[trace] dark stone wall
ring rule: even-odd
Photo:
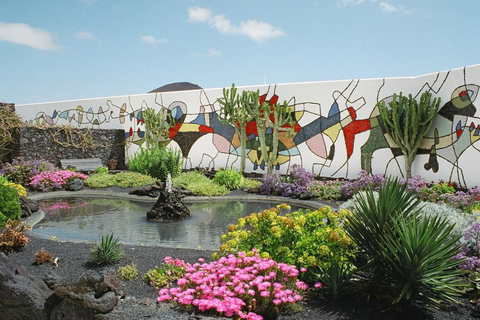
[[[124,130],[118,129],[85,129],[63,130],[62,127],[43,127],[25,126],[19,128],[17,140],[18,143],[13,152],[13,158],[20,158],[24,160],[43,160],[47,159],[53,164],[60,167],[60,159],[72,159],[101,158],[102,164],[106,166],[109,159],[113,159],[117,160],[117,169],[125,169],[125,134]],[[85,143],[85,137],[89,139],[90,143]]]

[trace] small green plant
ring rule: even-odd
[[[102,235],[100,243],[95,242],[91,250],[90,254],[90,258],[93,263],[97,265],[106,265],[111,264],[119,260],[123,255],[123,251],[119,242],[120,241],[119,237],[115,238],[113,233],[107,235]]]
[[[224,186],[230,190],[234,190],[240,188],[243,182],[243,176],[240,172],[233,168],[232,168],[224,170],[220,170],[216,173],[214,178],[213,181],[218,184],[222,186]]]
[[[95,168],[94,172],[97,174],[107,174],[109,173],[108,168],[104,167],[99,167]]]
[[[0,235],[0,252],[3,252],[8,255],[21,248],[26,246],[29,241],[28,237],[25,235],[25,231],[29,230],[31,228],[25,224],[15,220],[8,220],[4,226],[3,231]]]
[[[9,219],[16,220],[20,219],[21,211],[20,202],[18,192],[16,188],[8,184],[0,184],[0,227],[3,227]]]
[[[419,192],[419,198],[420,196],[423,200],[433,202],[437,202],[441,200],[441,196],[445,194],[452,194],[452,196],[455,192],[455,188],[451,185],[442,181],[430,187],[427,187],[423,189]]]
[[[124,266],[125,267],[119,267],[117,271],[117,276],[122,280],[130,281],[138,276],[138,269],[136,265],[132,263],[132,264]]]
[[[208,178],[201,173],[194,171],[183,173],[172,180],[174,187],[179,187],[183,186],[189,189],[194,195],[199,196],[211,196],[224,195],[229,193],[229,191],[226,187],[218,185],[212,180]]]
[[[341,189],[343,185],[343,181],[337,180],[331,181],[314,181],[308,188],[308,190],[312,195],[320,200],[333,201],[340,200],[344,200],[346,196],[342,193]]]
[[[10,182],[6,176],[2,175],[0,175],[0,184],[6,184]]]
[[[159,267],[157,266],[153,269],[148,270],[146,274],[144,275],[143,280],[147,283],[156,288],[168,287],[172,284],[176,283],[176,281],[184,276],[186,272],[186,270],[182,260],[177,259],[173,260],[169,257],[165,257],[163,266]]]
[[[129,158],[129,169],[134,172],[145,174],[165,182],[169,172],[173,178],[179,175],[182,170],[183,159],[179,149],[173,149],[164,147],[160,148],[154,148],[150,149],[140,149],[133,157]]]
[[[259,180],[244,178],[243,180],[240,188],[252,188],[250,189],[258,188],[261,186],[262,182]]]
[[[53,258],[53,254],[47,251],[42,248],[43,249],[41,249],[35,253],[34,258],[35,256],[35,263],[38,265],[40,265],[47,262],[51,262]]]

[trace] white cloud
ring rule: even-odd
[[[156,46],[159,44],[166,43],[167,41],[167,39],[166,38],[162,38],[158,39],[150,35],[146,35],[148,36],[141,36],[140,39],[143,43],[147,44],[151,44]]]
[[[379,5],[380,9],[388,13],[397,12],[402,13],[406,13],[408,14],[412,12],[408,10],[405,7],[401,6],[395,6],[386,2],[380,2]]]
[[[340,7],[352,6],[361,4],[364,1],[362,0],[341,0],[337,2],[337,6]]]
[[[189,21],[194,22],[205,22],[212,18],[213,14],[214,13],[210,10],[205,8],[195,7],[190,7],[188,10],[189,17]]]
[[[85,31],[78,31],[76,35],[77,40],[78,39],[87,40],[96,40],[96,38],[92,33]]]
[[[188,10],[188,18],[190,22],[201,22],[206,23],[218,31],[223,34],[234,34],[245,35],[258,42],[264,41],[276,37],[285,35],[282,29],[275,27],[268,23],[254,20],[249,20],[241,22],[239,26],[234,24],[223,14],[214,15],[212,11],[208,9],[199,7],[190,7]]]
[[[29,46],[33,48],[48,51],[52,51],[61,48],[55,41],[55,36],[54,34],[43,29],[38,28],[34,28],[26,24],[22,23],[12,23],[0,22],[0,41],[5,41]]]

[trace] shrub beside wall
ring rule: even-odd
[[[73,159],[100,158],[105,167],[109,159],[113,159],[117,160],[117,169],[121,169],[125,168],[125,135],[124,130],[118,129],[91,129],[67,127],[42,127],[24,126],[19,128],[16,147],[13,152],[13,157],[25,160],[47,159],[55,165],[60,166],[60,159]]]

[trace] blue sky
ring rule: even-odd
[[[246,0],[238,1],[216,0],[203,1],[199,0],[126,1],[118,0],[66,0],[62,1],[42,0],[0,0],[0,101],[19,104],[146,93],[160,86],[174,82],[187,81],[208,88],[253,85],[268,83],[281,83],[414,76],[466,66],[480,63],[480,42],[477,37],[480,27],[480,3],[476,0],[453,1],[449,0],[329,0],[324,1]]]

